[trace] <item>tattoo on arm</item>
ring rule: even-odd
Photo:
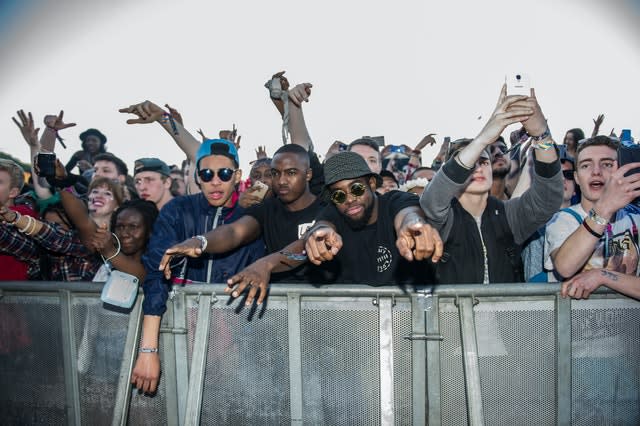
[[[612,280],[613,281],[618,281],[618,275],[609,271],[605,270],[602,270],[601,272],[602,276],[603,276]]]

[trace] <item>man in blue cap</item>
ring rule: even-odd
[[[143,307],[144,315],[143,334],[138,357],[132,376],[132,384],[146,393],[154,393],[157,387],[160,370],[160,362],[158,352],[158,340],[161,317],[165,311],[170,283],[157,268],[166,249],[188,238],[198,238],[202,244],[202,249],[206,248],[206,240],[199,236],[225,223],[233,222],[244,214],[244,210],[237,205],[238,195],[236,188],[241,179],[237,149],[230,141],[222,139],[204,141],[197,152],[195,178],[202,191],[197,194],[174,198],[162,208],[155,225],[147,250],[143,258],[146,274],[143,287],[145,296]],[[204,255],[198,258],[183,258],[171,266],[174,283],[187,283],[192,281],[212,283],[224,282],[246,266],[264,255],[264,242],[258,241],[226,253]]]

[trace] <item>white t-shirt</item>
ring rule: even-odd
[[[594,247],[594,251],[583,270],[601,268],[628,274],[639,275],[640,245],[638,238],[638,226],[640,226],[640,215],[621,209],[616,214],[615,221],[607,225],[604,234]],[[572,214],[565,211],[558,211],[546,225],[544,256],[544,268],[550,271],[554,269],[550,254],[561,246],[568,238],[581,224]],[[583,219],[588,215],[579,203],[568,208],[574,211]]]

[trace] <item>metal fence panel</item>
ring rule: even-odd
[[[0,418],[4,424],[64,424],[68,421],[64,375],[61,327],[61,312],[58,296],[6,295],[0,299]]]
[[[78,373],[79,392],[82,424],[110,425],[117,391],[117,385],[129,320],[129,314],[105,309],[101,300],[94,297],[74,297],[72,307],[72,313],[77,351],[73,361]]]
[[[572,305],[572,407],[572,424],[577,426],[614,424],[619,425],[640,425],[640,304],[632,300],[596,298],[582,301],[574,301]]]

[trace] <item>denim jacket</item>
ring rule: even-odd
[[[171,282],[164,278],[164,273],[157,269],[166,249],[191,237],[204,234],[217,226],[235,221],[244,214],[244,209],[236,204],[237,197],[234,193],[234,206],[229,208],[211,206],[203,195],[199,194],[177,197],[172,200],[163,207],[154,225],[153,232],[143,259],[146,275],[143,286],[144,295],[143,310],[145,315],[162,315],[166,310],[166,302]],[[196,281],[210,283],[222,283],[245,267],[264,255],[264,244],[261,238],[249,244],[223,254],[204,254],[198,258],[179,258],[172,261],[172,277],[179,282]]]

